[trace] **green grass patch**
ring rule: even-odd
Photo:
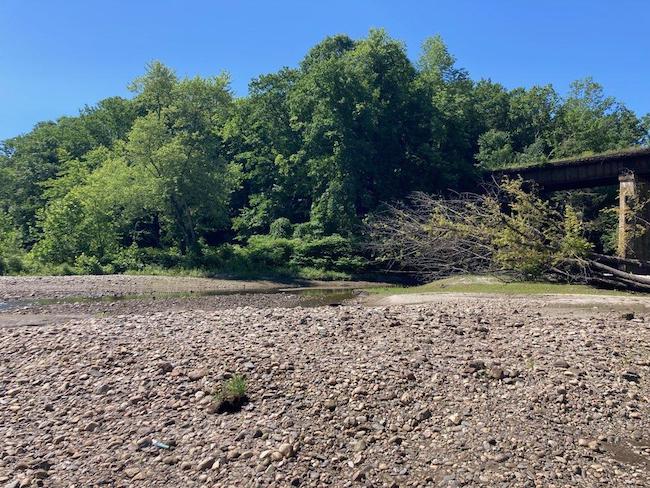
[[[247,383],[246,378],[242,375],[237,374],[224,381],[220,388],[214,393],[213,399],[217,407],[216,411],[219,413],[228,412],[233,412],[237,411],[248,401],[247,392]]]
[[[587,285],[567,284],[560,284],[544,282],[504,281],[498,278],[489,276],[462,276],[438,280],[421,286],[404,287],[403,286],[370,288],[366,290],[371,293],[392,295],[397,294],[422,293],[479,293],[516,295],[561,294],[596,295],[609,295],[620,296],[634,294],[629,292],[596,288]]]

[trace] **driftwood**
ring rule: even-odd
[[[441,278],[460,273],[508,275],[514,278],[529,279],[516,261],[502,259],[503,249],[498,246],[513,246],[524,261],[527,255],[549,257],[537,277],[564,282],[585,283],[631,290],[650,291],[650,276],[632,273],[632,269],[650,269],[650,262],[634,259],[628,259],[591,252],[588,248],[578,246],[574,254],[566,246],[566,222],[562,211],[552,208],[535,195],[528,196],[517,185],[509,187],[505,191],[496,184],[481,194],[467,193],[455,194],[448,198],[438,198],[421,193],[414,194],[407,203],[399,203],[387,206],[369,222],[370,247],[380,259],[384,260],[389,272],[408,272],[429,280]],[[530,218],[512,214],[516,212],[531,212]],[[511,241],[503,245],[503,233],[508,235]],[[516,199],[516,205],[509,205]]]

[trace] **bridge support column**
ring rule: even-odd
[[[650,229],[644,232],[639,229],[642,220],[650,221],[650,205],[644,204],[650,197],[650,182],[632,173],[626,173],[619,176],[619,212],[618,235],[618,246],[617,253],[619,257],[631,259],[650,260]]]

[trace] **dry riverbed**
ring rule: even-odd
[[[447,295],[406,306],[376,302],[374,307],[352,302],[336,307],[306,307],[301,295],[265,294],[186,298],[176,302],[145,302],[109,312],[86,309],[76,318],[68,316],[39,327],[0,326],[0,486],[90,487],[165,486],[420,486],[597,487],[650,486],[650,315],[637,308],[634,315],[610,304],[600,308],[549,307],[549,299]],[[247,376],[249,401],[238,413],[214,414],[211,395],[223,380],[238,372]],[[56,315],[51,308],[40,305],[22,314]],[[0,321],[15,314],[0,312]],[[70,310],[54,309],[61,317]]]

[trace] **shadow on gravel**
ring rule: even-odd
[[[249,403],[249,399],[247,395],[242,397],[234,400],[225,400],[221,402],[216,408],[215,413],[222,414],[230,414],[239,412],[243,407]]]

